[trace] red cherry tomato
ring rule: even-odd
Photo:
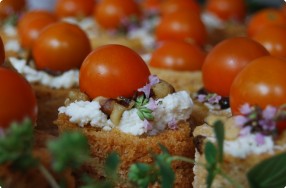
[[[247,32],[250,37],[251,37],[256,33],[259,31],[263,30],[266,27],[272,25],[286,25],[286,16],[280,10],[271,8],[266,8],[268,9],[263,9],[257,12],[251,16],[247,24]]]
[[[3,0],[1,1],[0,2],[0,19],[4,19],[14,14],[19,14],[23,12],[26,6],[26,0]]]
[[[140,16],[140,8],[138,3],[137,3],[133,0],[126,0],[122,1],[114,0],[103,0],[99,2],[95,8],[94,14],[94,18],[103,28],[110,29],[114,29],[119,27],[122,26],[123,22],[127,22],[130,21],[131,17],[135,16],[133,17],[139,18]]]
[[[246,13],[246,4],[245,0],[207,0],[206,3],[206,11],[207,11],[215,15],[219,18],[225,21],[232,20],[240,21],[241,22],[245,19]]]
[[[151,74],[147,66],[141,57],[135,52],[129,48],[121,45],[111,44],[100,47],[96,49],[88,55],[81,66],[79,79],[81,91],[87,94],[90,98],[94,98],[100,96],[111,98],[115,98],[119,96],[132,97],[135,91],[139,88],[143,87],[148,81],[148,76]]]
[[[55,12],[57,16],[61,18],[66,17],[85,17],[90,15],[94,12],[93,11],[95,4],[95,0],[57,0],[55,7]]]
[[[278,134],[280,134],[286,130],[286,120],[282,121],[278,121],[276,124],[276,129],[277,127]]]
[[[207,36],[207,32],[205,27],[200,17],[195,13],[184,11],[179,11],[181,12],[176,12],[163,16],[159,23],[155,29],[155,35],[157,40],[160,41],[169,39],[184,40],[189,40],[194,42],[198,44],[199,45],[204,45],[206,42]]]
[[[1,36],[0,37],[0,65],[4,64],[5,58],[5,51],[3,42]]]
[[[201,10],[199,5],[197,1],[195,0],[165,0],[165,1],[161,3],[160,10],[160,11],[162,15],[166,15],[175,12],[179,12],[184,11],[193,12],[199,14],[200,14]]]
[[[29,118],[35,122],[37,114],[37,109],[36,98],[31,86],[29,84],[21,75],[14,71],[6,68],[0,67],[0,91],[1,89],[0,96],[0,127],[7,128],[12,122],[17,121],[21,121],[25,119],[25,118]]]
[[[269,53],[262,45],[255,41],[249,38],[245,37],[236,37],[232,38],[226,39],[216,45],[207,55],[204,62],[202,67],[202,71],[203,81],[205,89],[212,93],[216,93],[220,95],[225,97],[229,96],[230,87],[234,79],[239,72],[252,60],[262,56],[269,55]]]
[[[85,32],[80,28],[76,25],[64,22],[58,22],[48,26],[40,33],[39,37],[35,40],[32,51],[35,62],[36,68],[41,69],[55,71],[64,71],[80,67],[84,59],[88,54],[91,50],[91,46],[88,38]]]
[[[165,41],[160,44],[158,48],[153,51],[150,62],[150,66],[161,68],[171,69],[181,71],[191,71],[200,70],[204,60],[206,53],[198,46],[194,44],[183,41],[180,41],[173,40],[169,41]]]
[[[277,107],[281,105],[286,103],[286,79],[285,75],[286,69],[286,60],[271,56],[264,56],[256,59],[252,61],[237,75],[231,87],[230,92],[230,104],[233,114],[239,114],[239,109],[243,104],[247,103],[251,105],[259,105],[262,109],[269,105],[275,106]]]
[[[263,45],[270,53],[271,55],[279,57],[286,58],[286,25],[284,26],[276,25],[272,25],[274,26],[269,26],[260,31],[255,34],[252,38]]]
[[[34,40],[38,37],[41,30],[48,25],[57,21],[57,20],[56,16],[52,13],[44,10],[32,10],[34,11],[27,12],[21,17],[18,23],[17,27],[21,45],[25,48],[29,49],[32,47]]]

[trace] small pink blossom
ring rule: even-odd
[[[209,103],[214,104],[218,104],[222,97],[218,95],[215,95],[211,96],[208,100]]]
[[[274,118],[276,114],[277,110],[275,107],[268,105],[270,106],[268,106],[263,110],[262,114],[263,118],[268,119],[274,119]]]
[[[176,130],[178,128],[177,121],[173,118],[172,117],[171,121],[168,122],[168,127],[173,130]]]
[[[235,122],[238,126],[242,127],[248,120],[248,118],[244,116],[240,115],[238,115],[234,117]]]
[[[265,144],[265,138],[263,134],[259,133],[258,132],[255,136],[255,139],[258,145],[262,145]]]
[[[242,105],[239,110],[240,110],[241,114],[246,115],[251,113],[252,111],[252,109],[248,103],[246,103]]]
[[[138,89],[139,92],[143,92],[145,94],[146,98],[149,98],[150,97],[151,87],[156,84],[159,83],[160,80],[159,79],[156,75],[150,75],[149,78],[149,83],[144,86],[143,87]]]
[[[144,128],[144,132],[147,132],[152,130],[153,128],[153,127],[152,123],[145,119],[144,118],[143,124]]]
[[[158,107],[158,106],[156,102],[153,98],[150,98],[148,104],[146,105],[145,106],[149,109],[153,111]]]
[[[202,94],[200,94],[197,96],[197,100],[202,103],[203,101],[204,103],[206,99],[206,95]]]
[[[261,125],[263,130],[274,130],[276,127],[276,122],[272,119],[263,119],[258,121],[259,123],[259,125]]]

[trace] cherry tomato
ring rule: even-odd
[[[278,134],[280,134],[286,130],[286,121],[284,120],[280,121],[279,120],[276,124],[276,129],[277,127]]]
[[[0,19],[4,19],[14,14],[19,14],[24,11],[24,10],[26,6],[26,0],[2,0],[0,3]]]
[[[5,51],[3,42],[1,36],[0,37],[0,65],[4,64],[5,58]]]
[[[84,59],[88,54],[91,50],[91,46],[88,38],[85,32],[80,28],[76,25],[64,22],[58,22],[52,24],[48,26],[40,33],[39,37],[35,40],[32,51],[35,62],[36,68],[41,69],[55,71],[64,71],[80,67]]]
[[[161,68],[171,69],[181,71],[191,71],[200,70],[204,60],[206,53],[198,46],[194,44],[183,41],[171,40],[169,41],[164,41],[157,49],[156,48],[152,54],[150,62],[150,66]]]
[[[264,56],[256,59],[252,61],[239,73],[233,82],[230,91],[230,104],[233,114],[239,114],[239,109],[243,104],[248,103],[251,105],[257,105],[264,109],[268,105],[276,106],[277,107],[281,105],[286,103],[286,79],[285,75],[286,69],[286,60],[272,56]]]
[[[198,44],[199,45],[204,45],[206,42],[207,36],[207,32],[205,27],[200,17],[200,16],[195,13],[184,11],[179,11],[181,12],[176,12],[163,16],[159,23],[155,29],[155,33],[156,39],[160,41],[169,39],[184,40],[189,40],[194,42]]]
[[[57,20],[56,16],[52,13],[44,10],[34,10],[24,14],[20,19],[17,26],[18,32],[18,33],[22,47],[29,49],[32,47],[34,40],[38,37],[41,30],[48,25],[57,21]]]
[[[286,25],[284,26],[276,25],[272,25],[274,26],[269,26],[260,31],[255,34],[252,38],[263,45],[270,53],[271,55],[279,57],[286,58]]]
[[[95,0],[57,0],[55,7],[55,12],[57,16],[61,18],[66,17],[85,17],[90,15],[94,12],[93,11],[95,4]]]
[[[103,0],[99,2],[95,8],[94,14],[94,18],[103,28],[110,29],[114,29],[119,27],[126,22],[130,22],[130,19],[133,17],[139,18],[141,13],[140,12],[140,8],[138,3],[137,3],[133,0],[126,0],[122,1],[114,0]]]
[[[269,55],[269,53],[262,45],[255,41],[249,38],[245,37],[236,37],[232,38],[226,39],[216,45],[207,55],[203,64],[202,69],[203,82],[205,89],[212,93],[216,93],[220,95],[225,97],[229,96],[230,87],[234,79],[239,72],[252,60],[262,56]]]
[[[263,9],[259,11],[252,15],[250,19],[247,24],[247,32],[250,37],[252,37],[254,34],[263,29],[267,26],[272,25],[286,25],[286,17],[282,12],[277,9],[269,8],[265,9]]]
[[[163,0],[143,0],[140,5],[144,12],[159,12],[160,7],[160,3],[161,4]]]
[[[226,21],[230,20],[234,20],[242,22],[245,18],[246,14],[246,5],[245,0],[207,0],[206,3],[206,11],[211,13],[213,14],[222,20]]]
[[[0,67],[0,86],[1,90],[0,95],[0,127],[5,128],[9,126],[11,122],[17,121],[21,121],[25,118],[30,118],[35,122],[37,114],[37,107],[36,98],[31,86],[21,75],[14,71],[6,68]]]
[[[148,76],[151,74],[147,66],[141,57],[135,52],[129,48],[121,45],[113,44],[109,45],[105,45],[97,48],[87,56],[82,65],[80,71],[79,81],[80,83],[80,90],[85,93],[91,98],[102,96],[110,98],[115,98],[119,96],[132,97],[135,91],[139,88],[143,87],[148,81]]]
[[[199,5],[197,1],[195,0],[167,0],[163,2],[162,2],[160,7],[160,11],[162,15],[166,15],[175,12],[186,11],[193,12],[199,14],[200,14],[201,10]]]

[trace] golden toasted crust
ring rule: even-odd
[[[86,169],[97,178],[104,177],[103,166],[106,156],[110,153],[114,151],[120,155],[121,163],[119,173],[125,180],[127,177],[128,170],[131,164],[138,162],[150,163],[152,160],[150,152],[156,153],[160,153],[159,143],[166,147],[172,155],[178,155],[193,158],[194,152],[194,146],[192,143],[192,139],[190,136],[190,128],[188,123],[180,123],[178,130],[167,130],[155,136],[136,136],[123,133],[115,129],[109,132],[98,130],[89,126],[82,128],[75,124],[69,122],[69,117],[63,114],[59,114],[58,118],[55,123],[58,125],[60,132],[67,131],[81,131],[87,136],[91,147],[92,163],[86,165]],[[172,164],[176,175],[176,187],[190,187],[193,180],[192,164],[181,162],[175,162]]]

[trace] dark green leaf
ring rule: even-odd
[[[93,178],[89,176],[85,175],[84,175],[82,179],[83,183],[83,185],[79,187],[82,188],[113,188],[114,186],[112,182],[106,180],[98,181],[97,181]]]
[[[205,152],[205,158],[207,162],[207,165],[216,165],[217,161],[217,150],[214,144],[209,141],[207,141],[205,145],[204,154]]]
[[[20,123],[13,123],[6,131],[4,135],[0,137],[0,164],[3,164],[9,162],[13,165],[12,166],[18,169],[25,169],[36,165],[38,161],[33,157],[32,153],[34,137],[33,136],[33,126],[31,121],[27,119]]]
[[[135,183],[138,187],[143,188],[147,188],[149,184],[152,184],[156,182],[158,178],[158,171],[155,169],[150,165],[142,163],[138,163],[131,165],[130,170],[129,168],[128,178],[131,182]]]
[[[223,151],[224,135],[224,126],[222,121],[216,121],[214,124],[214,129],[216,137],[218,147],[217,149],[218,151],[217,158],[219,162],[223,162]]]
[[[67,133],[63,133],[60,137],[55,140],[49,141],[48,144],[48,148],[50,151],[52,155],[54,161],[53,162],[53,168],[56,172],[60,172],[69,167],[76,168],[77,168],[84,162],[89,158],[89,147],[87,139],[84,135],[79,132],[65,132]]]
[[[156,157],[156,162],[158,165],[160,170],[160,174],[162,179],[161,180],[161,187],[164,188],[172,188],[174,184],[175,179],[175,175],[170,163],[165,159],[159,155],[160,156]]]
[[[144,120],[144,116],[142,112],[139,110],[137,110],[137,114],[141,120]]]
[[[286,186],[286,152],[272,157],[261,162],[250,170],[247,174],[248,181],[251,187],[254,188],[270,188],[268,187],[275,188],[281,188]]]
[[[211,186],[215,177],[216,174],[215,173],[212,169],[210,172],[209,170],[207,176],[206,180],[207,188],[211,188]]]
[[[116,181],[118,178],[117,179],[117,174],[120,162],[120,158],[118,154],[114,152],[110,154],[109,154],[106,160],[105,165],[105,170],[106,176],[110,179],[112,179],[112,181]]]

